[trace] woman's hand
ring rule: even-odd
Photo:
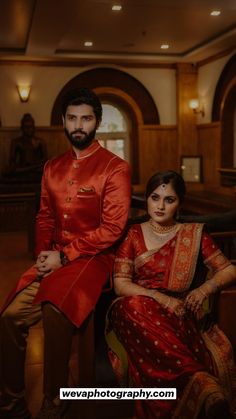
[[[169,297],[170,299],[170,301],[167,307],[168,308],[175,313],[177,317],[183,317],[185,314],[185,307],[183,301],[173,297]]]
[[[185,309],[183,301],[173,297],[163,294],[156,290],[152,296],[156,301],[160,303],[163,307],[168,309],[174,313],[179,317],[183,317],[185,313]]]
[[[186,309],[190,310],[199,320],[201,318],[203,314],[202,305],[204,301],[208,298],[209,294],[202,289],[203,287],[201,286],[197,288],[189,292],[189,293],[185,299],[184,305]]]
[[[36,263],[36,267],[38,272],[38,276],[44,277],[61,267],[60,252],[58,251],[42,251],[38,256]]]

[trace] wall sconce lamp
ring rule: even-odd
[[[198,99],[192,99],[189,101],[189,105],[190,109],[192,109],[194,113],[199,114],[201,114],[202,117],[206,116],[205,115],[204,105],[202,103],[201,106]]]
[[[30,85],[17,85],[17,88],[18,92],[21,102],[27,102],[29,99],[31,87]]]

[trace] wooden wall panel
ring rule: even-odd
[[[165,126],[148,125],[140,127],[139,159],[140,171],[140,183],[144,186],[150,176],[157,171],[162,171],[168,169],[179,170],[178,148],[177,145],[177,131],[175,126]]]
[[[220,147],[220,125],[219,121],[214,123],[204,124],[198,125],[197,129],[198,135],[198,154],[202,155],[203,165],[203,176],[204,186],[205,190],[220,186],[220,175],[218,170],[220,167],[221,156],[220,155],[221,151]]]
[[[176,126],[144,125],[140,125],[138,130],[139,134],[139,153],[138,157],[140,176],[140,187],[146,184],[147,179],[156,171],[161,170],[172,169],[178,171],[180,170],[180,158],[178,146],[178,135]],[[188,184],[188,190],[211,190],[218,189],[221,193],[231,194],[230,188],[220,186],[220,180],[219,169],[221,165],[221,150],[220,146],[221,126],[219,122],[197,125],[196,155],[202,155],[203,161],[203,184]],[[49,158],[60,154],[67,150],[69,146],[62,127],[38,127],[36,135],[44,139],[46,143]],[[16,128],[6,128],[0,127],[0,173],[7,167],[9,160],[9,155],[11,139],[20,135],[20,131]]]
[[[178,133],[178,145],[179,155],[195,155],[197,152],[197,134],[196,125],[197,117],[189,107],[189,100],[198,97],[197,92],[197,70],[196,66],[190,63],[177,63],[176,79],[177,99],[177,113],[178,127],[177,125]]]
[[[68,149],[68,142],[65,137],[63,128],[59,127],[38,127],[35,135],[45,140],[47,148],[48,156],[50,158],[54,156],[58,155],[62,153]],[[18,137],[20,134],[20,130],[16,128],[5,128],[1,127],[0,130],[0,173],[6,169],[9,163],[9,158],[11,139]]]

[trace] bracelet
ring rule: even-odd
[[[211,291],[212,292],[214,293],[218,291],[218,288],[216,282],[212,279],[208,280],[205,283],[205,285],[209,287]]]
[[[68,264],[69,262],[69,260],[65,253],[62,251],[60,251],[60,261],[62,266],[64,266]]]
[[[201,294],[206,298],[208,297],[206,293],[205,292],[201,290],[201,288],[198,289],[198,290],[200,293]]]
[[[167,302],[164,306],[164,308],[168,308],[169,305],[171,301],[171,297],[168,297],[168,301]]]
[[[153,290],[149,290],[149,296],[152,297],[156,294],[156,290],[155,289]]]

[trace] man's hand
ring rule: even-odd
[[[38,275],[44,277],[50,273],[60,268],[61,267],[60,252],[58,251],[42,251],[38,256],[36,263],[36,267],[38,271]]]

